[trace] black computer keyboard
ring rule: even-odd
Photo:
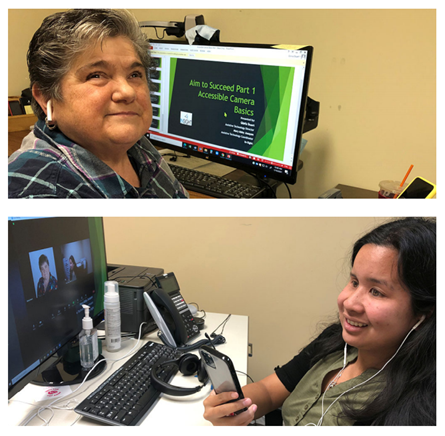
[[[169,164],[175,177],[181,182],[185,189],[201,193],[218,198],[260,198],[265,188],[262,187],[230,180],[223,177],[212,175],[201,171],[190,169],[175,165]]]
[[[121,367],[114,372],[107,380],[75,408],[76,412],[86,417],[111,425],[134,426],[144,419],[154,406],[160,394],[150,383],[150,375],[152,366],[167,359],[176,359],[180,357],[181,353],[166,346],[149,341],[132,357]],[[169,382],[177,372],[177,367],[173,365],[164,367],[160,376],[161,380]]]

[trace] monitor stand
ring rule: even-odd
[[[86,369],[81,366],[78,342],[76,342],[61,349],[62,355],[59,352],[52,357],[52,361],[31,383],[36,385],[45,386],[59,386],[77,384],[81,383],[85,378],[91,369]],[[88,377],[88,381],[96,377],[102,373],[106,367],[106,362],[103,361],[97,365]],[[99,355],[96,361],[97,362],[104,360],[103,356]]]

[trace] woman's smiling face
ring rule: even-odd
[[[367,352],[372,352],[385,359],[391,356],[417,321],[412,309],[410,293],[400,283],[398,272],[398,253],[395,249],[371,244],[362,246],[356,257],[350,275],[350,280],[338,298],[338,304],[340,320],[343,328],[343,339],[350,345]]]
[[[99,154],[108,149],[111,154],[113,147],[127,150],[148,130],[152,120],[152,112],[149,89],[145,70],[130,40],[125,37],[119,36],[106,38],[101,44],[95,44],[79,56],[61,82],[62,101],[53,101],[53,116],[59,128],[67,137],[96,154],[94,150],[100,150]]]
[[[48,263],[45,261],[40,267],[40,271],[42,276],[45,281],[48,281],[50,277],[50,272]]]

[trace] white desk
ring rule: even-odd
[[[187,397],[175,397],[162,394],[160,399],[154,408],[139,426],[178,426],[211,425],[202,418],[204,410],[202,403],[210,392],[210,382],[199,392]],[[236,369],[245,373],[247,372],[248,338],[248,316],[232,315],[224,329],[223,335],[228,341],[224,344],[217,346],[217,350],[229,356],[232,360]],[[24,403],[33,401],[35,386],[28,385],[8,402],[7,419],[9,425],[19,425],[35,413],[39,407],[49,404],[52,400],[29,404]],[[82,417],[76,422],[79,415],[72,410],[61,410],[55,409],[50,425],[55,426],[86,425],[99,426],[103,424]],[[72,395],[79,403],[126,361],[122,360],[113,364],[108,362],[105,372],[95,379],[86,382],[77,394]],[[226,314],[206,313],[205,326],[198,337],[194,338],[193,342],[205,339],[204,332],[210,334],[227,316]],[[122,349],[116,353],[108,353],[104,347],[103,354],[104,358],[116,359],[123,356],[133,348],[137,341],[130,339],[122,341]],[[179,372],[170,383],[179,386],[198,386],[197,377],[184,376]],[[157,336],[157,331],[145,336],[141,344],[147,341],[160,342]],[[26,425],[31,426],[40,426],[44,424],[40,419],[36,417]],[[244,375],[238,374],[242,387],[247,381]],[[67,396],[54,405],[65,404],[71,396]],[[42,415],[46,418],[50,416],[50,411],[46,410]],[[72,391],[76,389],[78,385],[72,385]],[[216,333],[222,332],[220,327]]]

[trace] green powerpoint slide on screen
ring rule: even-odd
[[[170,103],[168,126],[169,133],[186,137],[191,139],[196,138],[209,143],[273,159],[283,160],[294,71],[294,67],[287,67],[178,59],[172,59],[170,67]]]

